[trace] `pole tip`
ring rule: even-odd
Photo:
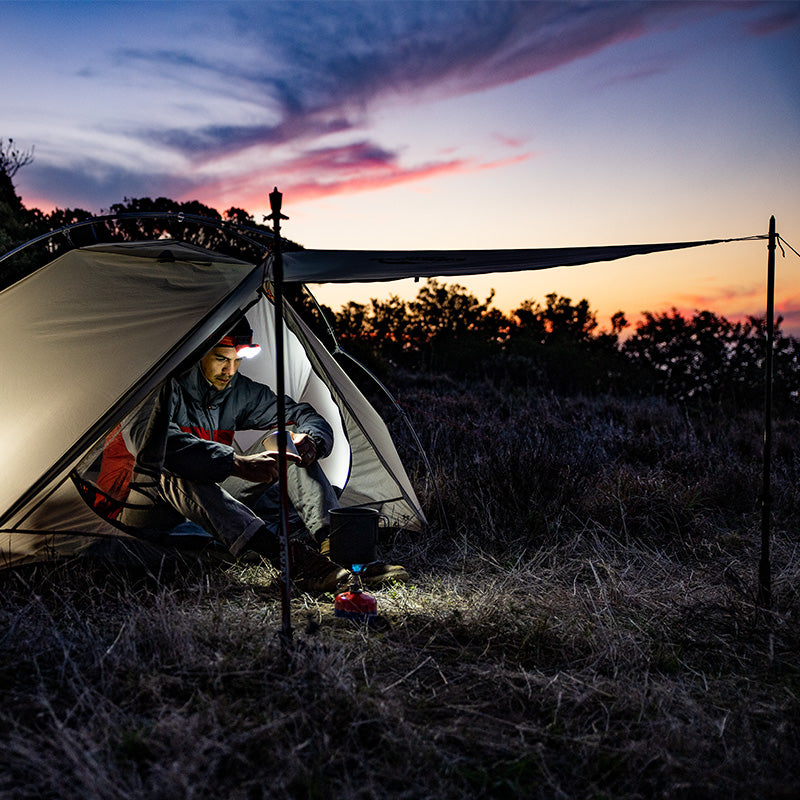
[[[281,213],[282,201],[282,194],[276,186],[273,191],[269,194],[270,208],[271,206],[272,214],[267,218],[274,220],[287,219],[289,218]]]

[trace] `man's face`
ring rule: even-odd
[[[204,376],[212,385],[215,389],[220,390],[224,389],[236,373],[242,360],[238,357],[234,347],[215,347],[204,356],[200,362]]]

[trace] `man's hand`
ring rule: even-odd
[[[232,475],[239,478],[256,483],[271,483],[278,479],[279,465],[277,453],[271,452],[263,452],[250,455],[234,455],[234,464]],[[300,463],[301,459],[293,454],[286,452],[287,463]]]
[[[316,446],[310,436],[304,433],[291,433],[292,440],[301,458],[300,464],[304,467],[308,467],[316,460],[317,456]]]

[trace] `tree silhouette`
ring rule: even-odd
[[[622,345],[621,350],[637,373],[637,384],[672,399],[683,401],[694,399],[757,406],[762,400],[764,391],[765,349],[764,320],[751,316],[742,322],[733,322],[710,311],[696,311],[690,319],[673,308],[670,312],[656,313],[645,312],[633,335]],[[798,340],[783,335],[780,316],[774,328],[774,355],[773,374],[776,396],[782,398],[781,402],[796,403],[800,398],[799,385]]]
[[[495,291],[482,303],[463,286],[442,284],[430,277],[419,290],[416,298],[407,304],[406,318],[407,322],[403,334],[407,348],[419,354],[421,365],[431,369],[448,369],[472,372],[476,362],[489,357],[500,350],[503,336],[502,328],[507,326],[507,321],[497,310],[490,308]]]
[[[0,139],[0,253],[5,253],[48,229],[46,218],[39,209],[27,210],[14,189],[13,178],[20,169],[33,161],[33,148],[25,152],[14,146],[13,139]],[[29,252],[15,259],[4,262],[0,268],[0,289],[4,288],[25,275],[39,263],[40,253]]]
[[[262,259],[271,242],[271,228],[255,223],[252,216],[242,209],[232,208],[223,216],[216,210],[197,201],[178,202],[165,197],[145,198],[124,198],[124,202],[112,205],[107,214],[126,215],[142,213],[142,217],[122,218],[106,224],[113,239],[132,240],[166,238],[189,242],[233,256],[256,261]],[[253,243],[237,235],[236,228],[241,225],[247,225],[250,229],[247,236]],[[193,216],[213,220],[212,225],[196,221]],[[173,215],[168,218],[147,216],[156,213]],[[232,223],[227,229],[225,223]]]
[[[28,150],[24,151],[14,146],[13,139],[9,138],[7,141],[0,137],[0,173],[8,178],[9,182],[15,176],[19,169],[33,161],[33,146]]]
[[[757,408],[764,398],[765,322],[755,316],[734,322],[706,309],[687,317],[674,308],[666,312],[646,312],[626,341],[621,337],[629,322],[621,310],[611,317],[609,330],[602,330],[588,300],[573,301],[554,292],[545,296],[545,304],[527,298],[508,316],[492,306],[494,291],[482,302],[460,284],[449,285],[430,278],[420,288],[415,299],[405,302],[396,295],[364,304],[350,301],[337,312],[315,305],[300,284],[286,284],[284,295],[311,328],[329,346],[329,324],[343,348],[384,376],[397,367],[448,373],[458,378],[486,378],[505,384],[547,391],[592,393],[599,392],[658,394],[680,402],[732,403]],[[165,198],[126,198],[103,214],[125,217],[67,230],[70,225],[94,218],[85,209],[56,209],[50,214],[25,207],[15,191],[12,177],[33,159],[33,151],[16,148],[12,140],[0,139],[0,254],[49,230],[60,233],[2,263],[0,288],[7,286],[64,250],[101,241],[175,238],[255,262],[263,257],[271,240],[271,228],[258,222],[245,209],[233,207],[222,213],[197,201],[180,202]],[[774,332],[773,386],[775,406],[800,407],[800,341],[781,332],[779,317]],[[243,225],[253,244],[236,235]],[[193,216],[214,220],[212,225],[197,224]],[[285,240],[284,249],[300,249],[297,244]],[[167,219],[148,216],[156,213],[172,215]]]

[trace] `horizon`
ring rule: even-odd
[[[577,246],[735,238],[766,233],[771,214],[784,241],[800,250],[800,51],[800,3],[566,2],[343,2],[4,3],[5,35],[16,43],[1,56],[7,74],[18,74],[22,51],[24,72],[1,90],[6,111],[3,135],[35,155],[14,181],[27,208],[79,207],[95,213],[130,196],[198,201],[217,209],[244,208],[260,223],[274,185],[284,193],[284,235],[306,247],[322,249],[478,249]],[[543,303],[546,293],[589,301],[601,327],[620,309],[633,325],[642,312],[709,310],[733,320],[766,314],[766,242],[726,244],[585,266],[450,279],[483,301],[494,288],[493,306],[507,314],[526,298]],[[800,260],[790,250],[776,254],[776,310],[787,333],[800,334]],[[311,287],[319,300],[337,310],[345,302],[415,296],[420,285],[408,281]]]

